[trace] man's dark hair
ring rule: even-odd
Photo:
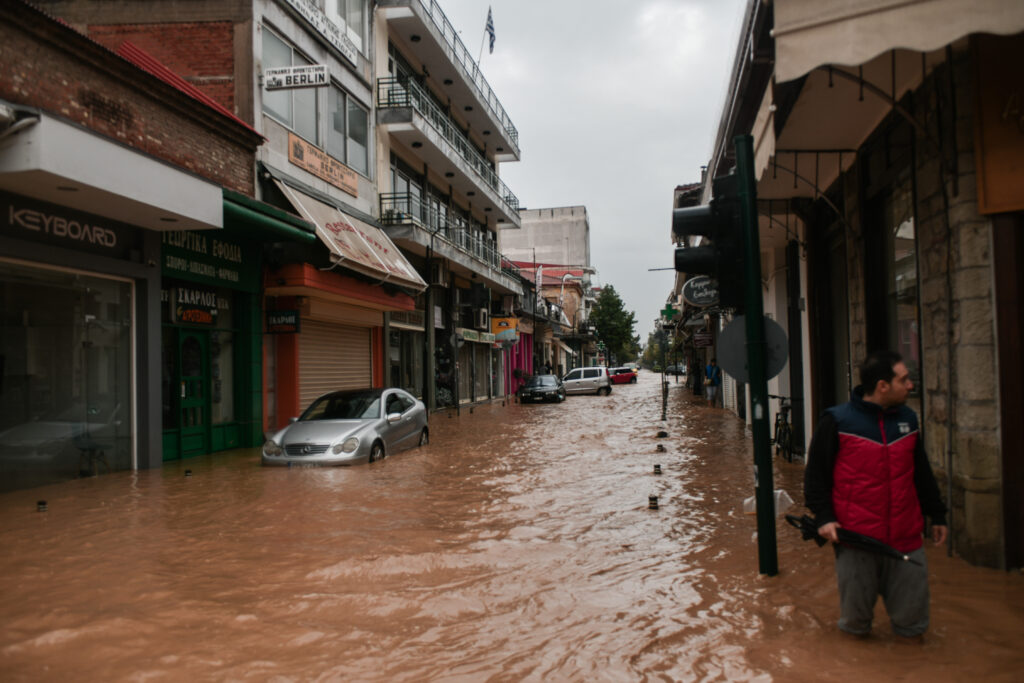
[[[711,358],[710,361],[712,363],[717,363],[716,358]]]
[[[872,395],[879,381],[890,382],[895,376],[894,366],[902,361],[902,357],[899,353],[888,350],[882,350],[871,353],[864,361],[859,368],[861,386],[866,395]]]

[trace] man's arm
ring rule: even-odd
[[[808,461],[805,469],[804,486],[805,504],[815,516],[819,528],[837,521],[832,503],[833,470],[839,443],[836,423],[831,414],[825,413],[821,417],[813,435],[808,451]]]

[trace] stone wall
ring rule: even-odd
[[[974,160],[973,97],[968,50],[953,50],[953,63],[939,66],[917,91],[900,103],[924,126],[916,135],[914,161],[916,197],[915,222],[917,244],[922,364],[922,424],[927,452],[948,508],[955,551],[972,563],[991,566],[1003,565],[1002,486],[996,365],[995,307],[991,253],[991,221],[978,214]],[[860,167],[856,165],[840,179],[848,231],[850,357],[855,366],[867,353],[866,332],[864,240],[861,211]],[[952,496],[948,488],[952,470]]]

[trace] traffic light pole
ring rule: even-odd
[[[752,139],[749,135],[734,137],[745,272],[745,315],[749,380],[752,408],[752,431],[754,454],[759,563],[760,573],[773,576],[778,573],[774,496],[773,465],[771,453],[767,393],[766,358],[766,344],[761,286],[760,254]]]

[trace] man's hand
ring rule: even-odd
[[[836,522],[830,522],[818,528],[818,534],[823,537],[835,543],[839,542],[837,530],[841,526]]]
[[[933,540],[936,545],[941,545],[945,543],[947,538],[948,532],[947,526],[941,525],[932,525],[932,536]]]

